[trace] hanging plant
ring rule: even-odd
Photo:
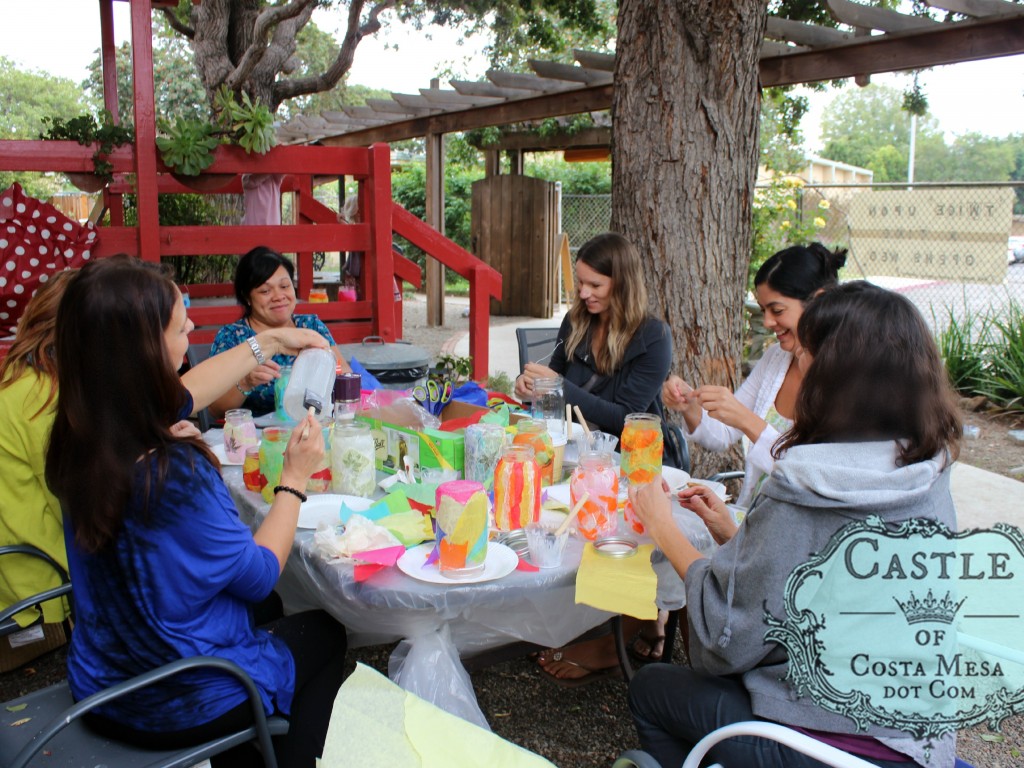
[[[162,161],[177,174],[188,177],[198,176],[212,164],[216,147],[221,144],[233,144],[241,147],[248,154],[266,154],[275,143],[274,115],[264,104],[252,101],[248,95],[243,93],[240,101],[236,100],[233,92],[223,85],[214,98],[214,121],[206,121],[193,118],[177,118],[174,122],[160,121],[161,134],[156,140]]]
[[[108,156],[116,147],[132,144],[134,140],[134,132],[131,126],[116,125],[109,110],[103,110],[99,120],[91,114],[84,114],[68,119],[50,116],[43,117],[42,121],[48,127],[39,135],[42,140],[66,140],[75,141],[84,146],[96,146],[92,156],[94,184],[90,185],[87,180],[80,178],[86,174],[67,174],[69,178],[78,177],[76,185],[93,187],[85,191],[98,191],[112,180],[113,165]]]

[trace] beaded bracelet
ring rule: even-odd
[[[251,394],[253,390],[247,390],[243,389],[240,383],[236,383],[236,389],[244,396],[242,397],[247,397]]]
[[[278,485],[274,487],[273,491],[275,495],[280,492],[286,492],[291,494],[298,498],[301,502],[305,503],[308,497],[303,493],[296,489],[288,486]]]

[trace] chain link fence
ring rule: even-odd
[[[816,240],[849,250],[842,280],[866,279],[902,293],[914,302],[937,333],[951,322],[998,313],[1012,303],[1024,305],[1024,183],[947,183],[854,185],[783,183],[757,186],[759,205],[772,207],[759,224],[758,234],[781,248],[790,243]],[[610,228],[611,195],[562,195],[562,225],[573,253],[589,238]]]

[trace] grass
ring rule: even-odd
[[[982,312],[967,312],[959,319],[950,312],[948,326],[935,337],[952,384],[957,391],[966,396],[983,395],[995,406],[1010,411],[1024,411],[1024,307],[1015,301],[1004,307],[988,309]]]
[[[979,384],[984,374],[987,348],[993,323],[990,317],[968,309],[960,320],[949,308],[948,323],[943,331],[936,338],[940,353],[947,370],[951,383],[956,391],[965,394],[973,392]]]

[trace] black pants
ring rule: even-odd
[[[291,713],[285,717],[291,722],[288,734],[274,739],[274,748],[280,768],[313,768],[316,758],[321,756],[335,697],[344,679],[346,643],[345,628],[325,612],[320,610],[301,613],[277,619],[262,627],[285,642],[294,658],[296,674]],[[157,733],[138,731],[120,722],[99,716],[86,716],[90,727],[107,737],[154,749],[174,749],[190,744],[198,744],[248,727],[253,723],[251,706],[248,700],[210,722],[180,731]],[[218,768],[234,768],[262,765],[262,759],[253,745],[245,745],[213,758],[212,763]],[[267,615],[261,608],[255,614],[263,619]]]

